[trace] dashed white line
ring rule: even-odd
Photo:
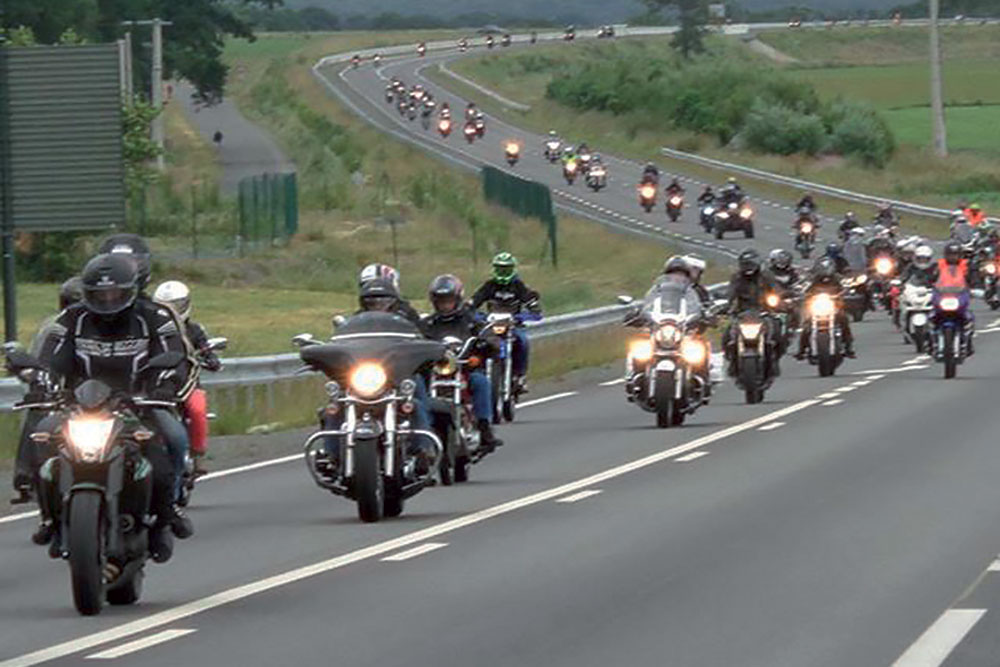
[[[86,659],[114,659],[196,632],[196,629],[169,629],[144,638],[123,644],[119,646],[86,656]]]
[[[758,429],[760,431],[769,431],[774,430],[781,427],[785,425],[785,422],[776,421],[769,424],[763,426]]]
[[[834,392],[826,392],[828,393],[824,393],[817,396],[818,399],[829,399],[838,397],[838,394]]]
[[[866,386],[872,382],[871,378],[864,380],[860,380],[852,383],[852,385],[858,387],[862,387]]]
[[[700,451],[696,451],[692,453],[682,457],[675,459],[675,461],[681,463],[685,463],[690,462],[708,455],[710,452],[702,450]]]
[[[914,643],[899,659],[894,662],[892,667],[938,667],[986,613],[986,609],[950,609],[940,616]]]
[[[848,385],[850,386],[845,386],[833,389],[833,391],[839,393],[847,393],[855,391],[857,387]]]
[[[602,493],[602,490],[596,489],[591,489],[578,492],[555,500],[555,502],[562,503],[574,503],[579,501]]]
[[[382,558],[381,561],[386,562],[400,562],[414,558],[448,546],[447,543],[443,543],[429,542],[405,551]]]
[[[625,383],[625,378],[617,378],[617,379],[601,382],[599,386],[612,386]]]
[[[833,406],[838,405],[844,402],[843,399],[832,399],[834,400],[829,400],[822,403],[823,406]]]

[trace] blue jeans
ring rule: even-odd
[[[493,411],[492,389],[489,381],[485,373],[480,371],[476,371],[469,374],[468,380],[473,402],[473,412],[477,420],[491,420]]]
[[[430,414],[428,404],[428,392],[425,378],[421,374],[413,377],[416,384],[414,395],[414,410],[410,419],[411,428],[417,430],[430,430]],[[330,458],[339,460],[342,436],[330,436],[325,438],[324,446],[327,454]],[[323,419],[323,430],[339,430],[343,423],[343,410],[334,415],[325,415]],[[432,448],[431,442],[423,435],[413,437],[411,449],[415,449],[419,446]]]
[[[179,498],[180,490],[183,481],[186,459],[189,449],[189,440],[187,430],[182,422],[170,411],[163,409],[150,409],[149,416],[155,430],[163,437],[172,467],[173,477],[174,499]]]
[[[524,327],[516,327],[513,331],[512,370],[514,376],[523,377],[527,374],[529,357],[529,343],[527,331]]]

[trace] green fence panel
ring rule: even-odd
[[[484,196],[487,201],[500,205],[522,217],[535,217],[547,226],[552,263],[555,267],[558,261],[557,246],[557,221],[554,211],[549,187],[541,183],[524,179],[496,168],[487,166],[482,168],[481,175]]]
[[[297,233],[298,229],[298,211],[297,178],[296,173],[292,172],[284,175],[284,190],[285,196],[284,200],[285,232],[286,236],[290,237]]]

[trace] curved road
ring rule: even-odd
[[[857,327],[859,360],[845,364],[836,378],[819,379],[808,365],[785,361],[783,375],[760,406],[744,406],[741,393],[728,384],[681,429],[655,430],[650,416],[625,403],[620,386],[589,383],[527,405],[503,434],[507,446],[473,470],[473,481],[464,486],[431,489],[411,500],[402,518],[373,525],[358,524],[352,504],[316,490],[297,459],[217,477],[199,486],[191,513],[199,531],[166,566],[150,566],[144,601],[133,608],[108,608],[99,618],[79,618],[72,609],[66,569],[29,544],[30,520],[0,520],[0,667],[83,663],[89,656],[145,666],[188,664],[260,666],[278,664],[411,665],[635,665],[695,667],[994,665],[999,591],[988,569],[998,552],[1000,450],[995,446],[993,407],[1000,367],[999,342],[990,313],[981,312],[977,354],[954,381],[941,380],[941,369],[902,345],[881,313]],[[381,88],[369,70],[349,74],[333,84],[373,119],[381,118]],[[592,199],[607,212],[570,200],[598,217],[631,227],[635,201],[621,186]],[[779,242],[781,209],[760,211],[774,228],[762,243]],[[495,124],[475,153],[451,153],[471,165],[497,136]],[[529,155],[523,169],[548,170]]]

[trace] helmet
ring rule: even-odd
[[[82,292],[83,290],[81,277],[77,275],[68,279],[60,286],[59,293],[59,308],[63,310],[76,303],[82,301]]]
[[[836,266],[832,259],[828,257],[821,257],[815,262],[813,269],[813,274],[815,278],[823,278],[828,279],[833,278],[836,274]]]
[[[123,253],[105,253],[95,257],[87,263],[81,275],[82,285],[82,301],[89,312],[102,317],[117,315],[131,306],[138,295],[138,267],[132,255]]]
[[[555,130],[554,129],[550,129],[548,133],[548,136],[553,139],[557,137],[557,134]]]
[[[830,242],[826,247],[825,256],[831,258],[836,258],[840,256],[841,252],[841,248],[836,242]]]
[[[862,227],[856,227],[849,230],[849,236],[858,239],[862,238],[866,234],[866,230]]]
[[[154,292],[153,297],[153,301],[159,304],[170,307],[182,321],[187,321],[189,317],[191,309],[191,299],[190,290],[187,285],[179,281],[166,281],[158,286]]]
[[[444,274],[433,279],[429,286],[429,299],[436,313],[443,315],[449,315],[458,311],[461,306],[464,294],[464,286],[460,279],[450,274]]]
[[[389,311],[399,302],[399,295],[393,284],[384,278],[375,278],[362,285],[359,291],[359,303],[362,310],[367,311]]]
[[[697,255],[686,255],[684,258],[688,266],[688,271],[694,283],[698,283],[707,266],[706,262]]]
[[[947,263],[953,265],[957,264],[963,255],[963,250],[961,244],[956,241],[950,241],[945,244],[943,254]]]
[[[129,254],[133,256],[138,272],[138,288],[141,292],[148,284],[151,272],[151,252],[148,244],[140,235],[129,233],[118,233],[104,239],[98,248],[98,254]]]
[[[774,270],[782,272],[788,271],[792,263],[792,255],[787,249],[774,249],[769,254],[769,265]]]
[[[920,245],[914,252],[913,264],[919,268],[925,269],[930,267],[933,261],[933,249],[928,245]]]
[[[728,177],[727,180],[727,185],[735,186],[737,183],[735,177]]]
[[[856,216],[856,215],[853,211],[849,211],[845,214],[844,221],[848,221],[855,222],[857,221]]]
[[[510,252],[501,252],[494,256],[492,261],[493,275],[494,280],[500,284],[510,284],[516,277],[517,273],[516,269],[517,265],[517,260]]]
[[[752,248],[747,248],[740,252],[738,259],[738,266],[741,273],[748,277],[758,273],[761,267],[761,259],[757,250]]]
[[[399,275],[397,270],[388,265],[377,263],[366,265],[359,274],[359,287],[363,287],[368,282],[377,279],[384,279],[393,285],[394,289],[399,292]]]
[[[968,207],[973,211],[979,211],[981,210],[981,206],[977,203],[973,203]]]
[[[658,170],[656,166],[651,162],[647,162],[644,168],[644,171],[649,172],[656,171]]]
[[[682,272],[690,278],[691,274],[690,267],[685,257],[674,255],[667,259],[663,268],[663,274],[668,274],[678,272]]]

